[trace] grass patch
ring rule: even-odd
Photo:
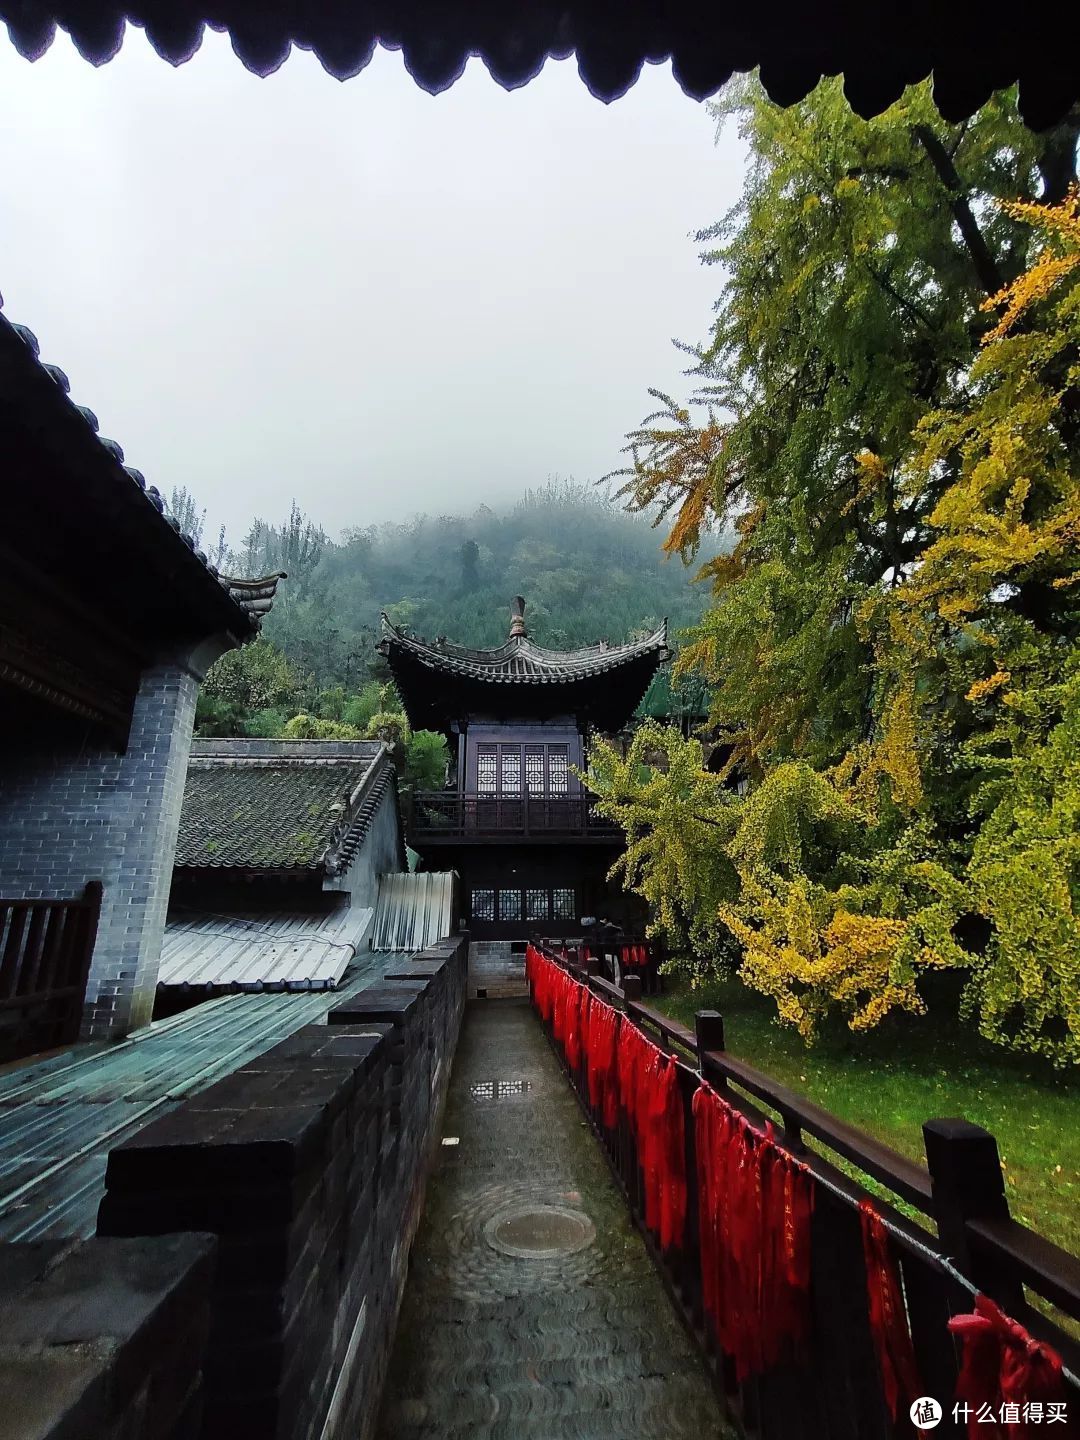
[[[921,1126],[929,1118],[961,1116],[990,1130],[997,1138],[1012,1215],[1071,1253],[1080,1254],[1080,1076],[1058,1072],[1031,1059],[1006,1052],[975,1035],[956,1019],[955,996],[930,997],[930,1014],[920,1018],[893,1014],[871,1033],[855,1034],[841,1024],[829,1027],[811,1048],[793,1031],[776,1023],[771,1002],[732,979],[693,989],[677,978],[667,977],[665,993],[649,1002],[692,1028],[695,1011],[709,1007],[724,1014],[727,1050],[914,1160],[925,1163]]]

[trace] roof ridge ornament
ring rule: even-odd
[[[513,597],[511,604],[511,618],[509,634],[509,639],[527,638],[528,634],[524,617],[526,602],[522,596],[518,595]]]

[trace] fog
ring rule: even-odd
[[[63,37],[34,65],[0,44],[0,284],[6,317],[36,331],[43,356],[69,373],[73,394],[162,493],[185,485],[236,541],[253,514],[280,519],[293,497],[328,530],[507,501],[553,474],[593,481],[618,464],[623,435],[650,407],[647,386],[679,389],[682,360],[669,341],[704,336],[721,277],[700,264],[692,232],[718,218],[738,195],[743,149],[733,133],[716,145],[708,111],[680,93],[667,67],[648,67],[633,91],[608,107],[589,96],[572,61],[552,63],[522,91],[504,93],[475,59],[452,90],[432,98],[408,77],[398,53],[381,51],[359,76],[341,85],[299,51],[267,80],[246,73],[224,36],[209,33],[194,60],[174,71],[131,29],[119,56],[97,71]]]

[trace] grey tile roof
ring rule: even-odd
[[[304,871],[335,875],[346,870],[359,848],[381,800],[395,782],[388,749],[382,742],[256,741],[201,741],[192,746],[174,865],[185,870]]]
[[[284,0],[219,0],[212,6],[201,0],[82,0],[76,5],[49,0],[13,0],[0,8],[14,46],[29,60],[44,54],[61,25],[82,55],[96,65],[111,60],[124,42],[125,25],[140,27],[155,50],[173,65],[189,60],[201,44],[204,26],[229,29],[233,50],[248,70],[267,76],[286,61],[293,47],[314,52],[325,69],[341,81],[364,70],[378,44],[402,51],[405,70],[425,89],[436,94],[459,79],[471,55],[480,55],[496,83],[515,89],[540,73],[546,59],[576,55],[576,68],[590,92],[608,102],[625,93],[637,80],[644,64],[670,60],[673,79],[696,100],[711,97],[736,72],[761,68],[762,83],[773,100],[784,106],[805,98],[824,74],[845,73],[845,93],[859,115],[873,116],[901,98],[904,86],[934,74],[934,101],[951,122],[966,118],[995,91],[1019,80],[1021,113],[1036,130],[1058,121],[1080,93],[1080,80],[1068,46],[1046,45],[1044,36],[1069,29],[1075,6],[1050,0],[1040,26],[987,25],[986,1],[952,0],[949,5],[873,6],[830,0],[776,0],[758,6],[702,5],[694,0],[612,5],[604,0],[443,0],[439,4],[323,0],[317,5],[286,4]]]
[[[450,675],[497,684],[561,684],[608,674],[638,659],[655,655],[658,663],[667,656],[667,621],[645,639],[618,646],[599,644],[570,651],[556,651],[538,645],[526,636],[515,636],[496,648],[487,650],[467,648],[444,641],[433,643],[409,636],[392,624],[384,613],[382,617],[383,635],[379,650],[390,658],[396,652],[409,654],[436,674]]]
[[[263,616],[271,607],[278,581],[287,578],[283,572],[248,580],[221,575],[205,554],[198,549],[193,538],[182,531],[176,518],[169,513],[165,500],[156,488],[148,483],[140,470],[126,463],[123,449],[117,441],[100,435],[98,418],[91,409],[71,400],[69,378],[59,366],[41,361],[39,343],[33,331],[0,315],[0,326],[17,336],[39,368],[55,385],[64,405],[79,415],[100,446],[114,462],[118,478],[144,497],[149,519],[154,511],[162,528],[173,531],[201,567],[207,578],[216,581],[240,611],[238,633],[255,633]],[[0,295],[0,309],[4,301]]]

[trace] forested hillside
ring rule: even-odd
[[[564,649],[605,639],[618,644],[650,631],[668,616],[673,635],[700,620],[705,596],[679,558],[664,556],[660,532],[587,485],[552,481],[499,513],[484,506],[468,515],[419,515],[403,523],[351,528],[336,542],[296,506],[280,525],[255,519],[239,547],[205,545],[199,508],[187,493],[174,494],[171,507],[185,529],[202,542],[222,571],[249,576],[287,571],[259,644],[226,656],[211,674],[199,707],[202,733],[278,734],[297,715],[366,730],[375,715],[398,708],[375,648],[381,611],[417,634],[477,646],[498,646],[507,636],[510,598],[519,593],[526,597],[529,633],[538,643]]]

